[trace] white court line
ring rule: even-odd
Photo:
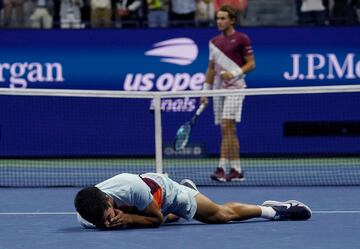
[[[75,212],[0,212],[0,215],[74,215],[77,213]],[[360,210],[318,210],[316,211],[312,211],[313,214],[360,214]]]
[[[0,215],[74,215],[77,213],[75,212],[2,212]]]
[[[338,210],[334,211],[312,211],[312,213],[319,214],[360,214],[360,210]]]

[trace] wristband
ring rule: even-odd
[[[210,84],[206,82],[204,82],[203,86],[203,90],[206,91],[207,90],[211,90],[212,88],[212,84]]]

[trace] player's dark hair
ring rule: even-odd
[[[108,208],[107,195],[96,187],[86,187],[81,190],[76,194],[74,202],[75,207],[77,211],[81,216],[83,218],[89,222],[99,227],[103,226],[103,219],[104,211]]]
[[[221,5],[221,8],[220,6],[219,11],[227,12],[230,19],[235,20],[236,22],[237,16],[237,12],[232,6],[228,5]]]

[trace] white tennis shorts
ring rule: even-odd
[[[214,119],[215,124],[217,125],[221,124],[221,120],[223,119],[227,119],[234,120],[237,122],[241,122],[241,116],[243,104],[245,97],[244,95],[233,95],[231,96],[215,96],[213,97]]]

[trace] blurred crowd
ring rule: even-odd
[[[155,27],[196,27],[201,26],[205,27],[214,26],[215,22],[215,14],[221,5],[226,4],[233,6],[239,13],[239,24],[247,25],[244,21],[249,14],[248,10],[262,4],[266,0],[0,0],[0,27],[5,28],[90,28]],[[285,0],[294,6],[294,23],[302,25],[354,25],[359,23],[360,13],[360,0]],[[277,17],[276,9],[282,7],[275,7],[270,10],[275,20]],[[270,0],[278,3],[281,6],[281,0]]]
[[[360,0],[296,0],[296,6],[298,19],[298,23],[304,25],[310,24],[317,25],[355,25],[360,23]]]

